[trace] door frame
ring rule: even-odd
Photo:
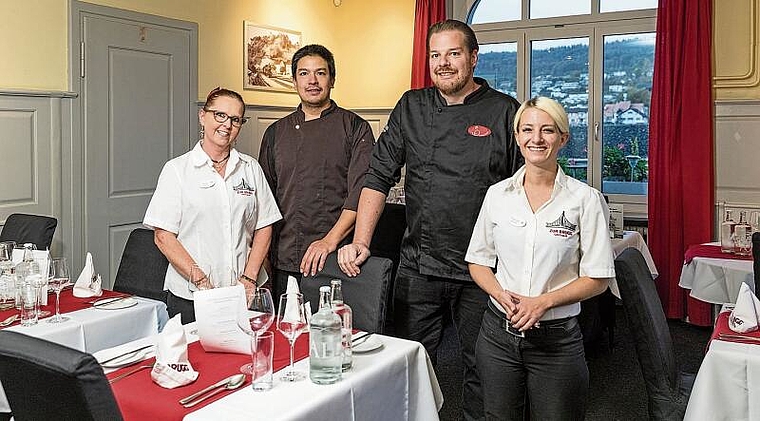
[[[135,23],[168,27],[188,32],[190,43],[189,102],[186,107],[189,114],[189,133],[196,133],[198,129],[197,108],[196,101],[198,97],[198,23],[168,18],[155,15],[87,3],[75,0],[69,0],[68,38],[69,62],[68,69],[70,90],[77,94],[71,105],[71,125],[62,129],[70,132],[69,141],[62,145],[62,184],[61,218],[69,223],[63,224],[68,230],[63,237],[71,240],[69,247],[64,247],[66,256],[74,268],[79,267],[86,253],[85,210],[84,184],[85,180],[84,167],[84,138],[83,131],[85,114],[83,108],[86,93],[83,90],[83,81],[80,75],[82,63],[80,59],[80,47],[84,39],[83,32],[83,19],[87,16],[94,16],[121,21],[130,21]]]

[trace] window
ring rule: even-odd
[[[625,205],[626,216],[646,216],[649,112],[654,58],[656,0],[509,0],[455,0],[455,11],[458,4],[469,12],[468,21],[476,32],[481,48],[475,74],[487,80],[489,85],[522,101],[537,95],[554,98],[564,106],[570,119],[571,140],[559,155],[560,164],[566,173],[599,189],[615,203]]]

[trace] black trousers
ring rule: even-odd
[[[177,314],[181,314],[181,320],[183,325],[189,323],[194,322],[195,320],[194,302],[177,296],[171,293],[171,291],[167,291],[167,310],[170,318],[173,317]]]
[[[487,294],[473,282],[463,281],[420,274],[417,269],[406,266],[402,262],[398,270],[395,285],[394,308],[394,323],[397,336],[421,342],[435,366],[437,359],[437,350],[442,338],[444,317],[451,317],[456,328],[465,369],[464,374],[462,391],[464,419],[469,420],[483,419],[483,405],[480,378],[476,367],[475,346],[483,314],[486,308]]]
[[[525,402],[529,402],[530,418],[538,420],[584,420],[589,384],[589,372],[586,364],[581,330],[576,317],[540,322],[540,327],[527,330],[522,338],[507,331],[506,316],[489,301],[483,320],[476,347],[477,360],[483,387],[486,420],[524,420]]]

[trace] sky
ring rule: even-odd
[[[521,0],[479,0],[471,23],[483,23],[516,20],[520,20]],[[586,14],[590,13],[591,0],[531,0],[530,7],[530,15],[534,18],[562,16],[569,15]],[[600,0],[600,7],[602,12],[607,12],[657,7],[657,0]]]

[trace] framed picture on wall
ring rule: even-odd
[[[243,85],[244,89],[268,90],[288,92],[295,92],[291,69],[292,58],[294,54],[301,46],[301,33],[294,31],[256,24],[244,21],[244,67],[243,72],[244,80]]]

